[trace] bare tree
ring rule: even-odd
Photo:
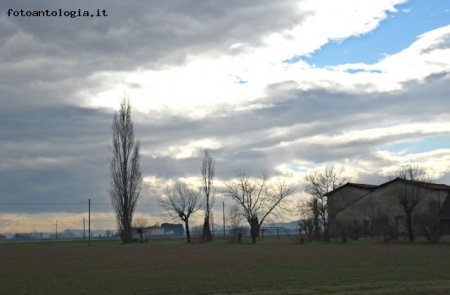
[[[298,211],[300,215],[300,219],[297,224],[298,230],[306,234],[309,242],[312,240],[312,237],[315,232],[316,221],[319,219],[315,219],[316,214],[314,213],[317,211],[317,207],[314,202],[317,204],[316,198],[311,200],[299,202],[297,206]]]
[[[306,234],[308,238],[308,241],[311,242],[313,233],[314,233],[314,219],[312,218],[306,218],[308,219],[303,219],[298,221],[297,226],[301,234],[302,232]]]
[[[281,212],[283,205],[287,198],[295,193],[295,188],[278,179],[277,185],[268,185],[268,175],[264,173],[258,178],[253,178],[244,172],[239,172],[235,178],[225,182],[225,188],[224,193],[239,205],[242,214],[250,225],[252,242],[255,243],[259,235],[260,226],[268,216]]]
[[[241,238],[243,234],[242,222],[246,219],[245,218],[242,214],[239,204],[236,204],[236,203],[231,206],[227,208],[226,217],[228,224],[229,229],[231,233],[233,236],[234,241],[238,240],[239,244],[241,242]]]
[[[343,167],[336,169],[332,166],[328,166],[322,171],[314,171],[305,177],[306,184],[305,191],[312,196],[313,199],[311,203],[312,207],[311,209],[314,215],[314,220],[315,236],[320,235],[319,217],[322,223],[324,231],[324,238],[327,242],[329,239],[329,228],[336,216],[329,216],[328,207],[328,199],[325,194],[341,186],[350,180],[343,175],[344,170]]]
[[[397,185],[394,185],[394,191],[393,193],[397,199],[400,206],[403,210],[406,216],[406,222],[409,241],[414,241],[415,239],[413,227],[413,215],[415,207],[430,193],[426,186],[430,181],[427,172],[422,168],[418,166],[406,165],[397,170],[397,171],[394,175],[390,177],[391,181],[396,179],[400,179]]]
[[[145,230],[145,229],[147,225],[147,220],[143,218],[138,218],[134,221],[133,226],[135,228],[136,228],[138,235],[139,233],[140,239],[141,244],[143,241],[143,237]]]
[[[308,228],[308,239],[311,240],[314,236],[314,239],[319,240],[321,237],[320,217],[318,203],[318,198],[313,198],[302,202],[297,206],[299,215],[302,216],[298,224],[299,229],[306,232],[306,224]]]
[[[203,204],[201,199],[200,192],[188,188],[185,184],[181,183],[177,183],[173,188],[167,187],[165,197],[159,196],[158,195],[157,199],[161,207],[162,207],[166,210],[170,217],[174,219],[179,218],[184,222],[187,239],[187,242],[190,243],[191,239],[190,240],[189,220],[190,216],[197,211],[202,208]]]
[[[417,222],[421,227],[427,239],[431,243],[438,243],[440,239],[443,232],[443,227],[441,224],[439,217],[440,207],[440,203],[435,200],[428,203],[429,210],[424,211],[414,215]]]
[[[131,117],[131,107],[128,100],[123,99],[121,103],[119,112],[114,115],[112,127],[112,139],[113,143],[112,150],[113,155],[110,161],[110,171],[112,178],[109,194],[116,213],[119,234],[123,243],[130,243],[132,240],[132,220],[136,205],[141,193],[142,177],[140,167],[140,163],[139,142],[135,142],[134,135],[134,129]]]
[[[204,155],[202,162],[201,172],[202,176],[202,190],[204,194],[205,200],[205,215],[202,234],[202,242],[210,242],[213,238],[210,227],[210,217],[211,209],[214,203],[215,199],[213,188],[213,183],[215,172],[215,163],[214,159],[210,155],[209,151],[205,150]]]

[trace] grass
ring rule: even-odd
[[[0,244],[0,275],[1,279],[0,294],[230,294],[236,293],[253,294],[450,294],[450,246],[446,244],[433,245],[423,244],[385,244],[369,242],[356,242],[344,244],[330,243],[295,244],[288,241],[269,240],[255,245],[249,244],[234,245],[220,241],[208,244],[186,244],[179,240],[123,245],[114,241],[95,241],[89,248],[84,242],[7,243]]]

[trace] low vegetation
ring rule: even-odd
[[[180,240],[165,240],[131,244],[120,244],[116,241],[96,241],[89,247],[83,242],[0,243],[0,275],[2,279],[0,294],[228,294],[238,293],[252,294],[450,294],[450,249],[448,244],[435,245],[418,243],[385,244],[378,242],[350,242],[346,244],[315,242],[300,245],[287,240],[268,239],[255,245],[247,239],[240,245],[218,240],[212,243],[187,244]]]

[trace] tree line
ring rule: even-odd
[[[420,166],[409,164],[398,168],[388,176],[389,181],[400,180],[400,184],[392,186],[393,190],[389,194],[391,203],[403,213],[393,220],[387,212],[378,212],[371,220],[366,219],[363,224],[358,223],[348,226],[341,224],[336,215],[346,209],[348,205],[336,210],[331,214],[329,207],[331,201],[327,194],[345,184],[351,179],[343,174],[343,168],[327,167],[321,171],[314,171],[305,177],[306,184],[305,190],[311,197],[308,201],[301,202],[298,206],[299,212],[302,217],[298,224],[299,230],[305,234],[309,239],[322,239],[326,241],[330,240],[330,229],[333,227],[341,230],[342,239],[345,243],[347,236],[357,240],[361,234],[372,236],[375,234],[382,235],[385,241],[398,239],[401,227],[405,228],[407,239],[411,242],[416,241],[416,234],[419,230],[428,241],[434,243],[438,242],[445,229],[439,218],[440,205],[437,201],[429,199],[427,210],[418,210],[418,205],[430,196],[430,189],[426,186],[432,184],[430,177],[426,170]]]
[[[142,174],[140,168],[140,146],[134,135],[134,128],[131,116],[131,107],[128,100],[122,99],[119,111],[113,116],[112,133],[112,156],[109,161],[110,165],[111,183],[109,193],[112,204],[115,210],[118,230],[122,242],[129,244],[132,240],[133,217],[138,199],[141,195],[142,185]],[[233,235],[241,237],[242,232],[241,222],[246,221],[250,228],[251,241],[255,244],[259,236],[262,224],[270,218],[283,216],[287,211],[286,207],[288,198],[296,193],[296,187],[288,183],[280,177],[270,178],[268,174],[264,172],[257,176],[253,176],[244,171],[240,171],[232,178],[224,181],[224,189],[220,192],[234,203],[227,211],[227,217],[233,230]],[[214,203],[217,191],[214,184],[216,170],[215,161],[209,151],[205,150],[200,167],[201,181],[199,188],[191,188],[184,183],[178,182],[171,186],[166,187],[164,195],[157,195],[158,203],[172,219],[180,219],[184,224],[187,242],[191,241],[189,222],[192,215],[199,210],[203,210],[204,217],[201,240],[209,243],[213,238],[210,226],[211,210]],[[305,233],[309,238],[330,240],[330,229],[333,225],[334,219],[329,216],[329,202],[327,194],[348,182],[349,178],[345,176],[343,168],[327,167],[321,171],[313,171],[305,177],[306,185],[304,189],[310,197],[309,201],[301,202],[298,207],[303,218],[298,223],[299,231]],[[417,191],[398,191],[396,195],[399,206],[403,208],[406,219],[409,240],[414,241],[414,230],[412,224],[414,210],[419,202],[423,199],[424,195]],[[415,181],[429,181],[425,178],[426,173],[418,167],[409,166],[399,170],[395,176]],[[137,220],[136,227],[142,239],[143,230],[145,226],[142,221]]]
[[[116,215],[118,230],[122,242],[129,244],[132,240],[132,233],[133,217],[137,202],[141,194],[142,184],[142,175],[140,169],[140,147],[134,136],[134,128],[131,116],[131,106],[128,100],[123,99],[118,112],[114,115],[112,127],[112,156],[110,160],[111,187],[109,193]],[[295,193],[295,188],[278,178],[276,183],[269,183],[269,176],[264,172],[258,177],[253,177],[245,172],[238,172],[235,178],[225,181],[225,189],[222,193],[236,203],[234,207],[236,214],[247,221],[251,229],[251,236],[253,243],[256,243],[261,225],[269,217],[280,213],[287,198]],[[205,215],[202,232],[202,241],[209,242],[213,239],[210,227],[210,212],[215,200],[215,189],[214,185],[215,169],[215,161],[209,152],[205,150],[201,165],[201,189],[194,189],[189,187],[184,183],[179,182],[172,186],[168,186],[165,190],[165,194],[157,197],[158,202],[172,218],[179,218],[184,223],[187,241],[191,242],[189,223],[190,216],[199,210],[203,210]],[[137,228],[142,240],[142,235],[145,224],[138,220]]]

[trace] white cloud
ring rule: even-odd
[[[439,149],[431,151],[418,153],[408,153],[408,154],[385,151],[377,151],[376,154],[380,158],[390,162],[390,165],[378,167],[379,174],[387,177],[395,173],[401,166],[409,164],[418,165],[427,171],[432,181],[436,182],[449,172],[447,167],[450,167],[450,157],[449,155],[450,149]]]
[[[120,19],[109,18],[97,25],[80,22],[55,27],[51,21],[0,19],[2,46],[0,54],[7,63],[0,69],[2,97],[1,121],[2,155],[0,191],[8,202],[16,199],[55,202],[63,195],[65,200],[82,200],[88,195],[98,196],[99,202],[109,203],[107,192],[109,181],[107,158],[112,110],[116,110],[125,92],[133,104],[137,139],[141,140],[142,160],[145,187],[141,203],[152,205],[139,208],[139,215],[158,216],[160,212],[153,196],[178,179],[195,186],[203,149],[209,148],[217,159],[218,183],[241,168],[253,173],[264,169],[281,174],[301,186],[305,173],[328,164],[342,165],[355,182],[381,183],[386,172],[406,161],[420,162],[432,170],[434,176],[449,180],[448,160],[444,149],[415,154],[408,147],[397,153],[378,150],[380,146],[447,135],[450,126],[446,107],[448,103],[449,55],[448,26],[425,33],[408,47],[373,64],[352,64],[321,68],[301,60],[290,64],[283,60],[314,54],[326,44],[371,33],[399,9],[398,5],[407,1],[368,0],[250,1],[215,2],[186,0],[170,5],[163,1],[151,3],[153,9],[133,8],[120,10],[130,14]],[[111,1],[111,8],[123,8],[122,3]],[[352,74],[348,70],[362,70]],[[98,210],[111,210],[105,206]]]
[[[398,53],[386,57],[376,64],[369,65],[361,63],[355,64],[347,64],[331,67],[332,70],[343,72],[351,70],[362,70],[368,72],[353,74],[347,73],[346,81],[354,81],[353,85],[360,83],[371,83],[371,81],[377,81],[374,85],[378,91],[393,91],[403,89],[403,83],[413,80],[421,81],[430,75],[450,71],[450,44],[449,46],[450,26],[445,26],[419,36],[417,40],[407,48]]]
[[[86,104],[91,107],[117,107],[116,101],[110,99],[125,91],[129,92],[136,107],[145,112],[152,110],[170,110],[178,115],[183,115],[195,118],[201,118],[215,112],[221,111],[224,104],[235,110],[243,109],[256,99],[267,96],[266,89],[268,85],[289,81],[296,81],[302,89],[310,89],[319,85],[323,87],[334,87],[338,85],[343,89],[351,89],[356,84],[372,81],[373,75],[364,73],[356,76],[346,73],[314,68],[302,61],[290,65],[282,61],[293,57],[308,55],[319,49],[331,40],[341,40],[353,36],[358,36],[371,32],[386,18],[388,12],[397,12],[395,5],[406,2],[402,0],[394,1],[349,1],[337,3],[329,0],[317,1],[300,1],[297,9],[308,17],[304,20],[299,18],[297,23],[293,23],[290,28],[281,31],[259,36],[265,41],[258,46],[252,45],[240,53],[231,55],[226,51],[210,55],[206,54],[190,56],[186,63],[180,66],[173,66],[159,70],[146,70],[145,67],[135,72],[117,73],[106,73],[102,74],[109,82],[105,89],[91,94],[92,99]],[[375,87],[372,91],[391,89],[399,84],[390,81],[391,77],[381,77],[376,78],[385,81],[387,85]],[[230,50],[244,46],[241,42],[230,45]],[[236,77],[247,82],[244,84],[237,83]],[[128,85],[140,85],[140,88],[133,88]]]

